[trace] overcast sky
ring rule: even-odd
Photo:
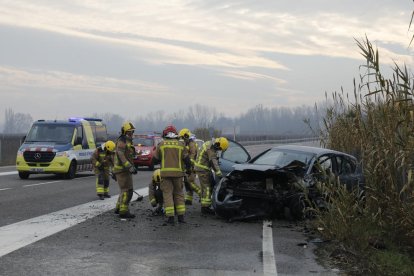
[[[77,0],[0,0],[0,123],[4,120],[4,110],[11,107],[15,112],[30,113],[34,119],[63,119],[69,116],[78,116],[109,112],[132,119],[156,110],[164,110],[168,113],[187,109],[188,105],[200,104],[212,107],[228,116],[235,116],[258,104],[268,107],[311,105],[324,99],[325,92],[339,91],[342,86],[351,92],[353,78],[359,76],[358,68],[363,62],[354,38],[361,39],[366,35],[379,49],[383,65],[391,66],[393,61],[413,66],[412,48],[408,49],[412,33],[408,28],[414,4],[412,0],[298,0],[294,1],[258,0],[243,1],[205,0],[138,1],[134,0],[111,1]]]

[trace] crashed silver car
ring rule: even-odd
[[[338,180],[350,189],[363,189],[364,181],[362,174],[357,171],[357,159],[353,156],[340,152],[324,148],[290,145],[272,147],[260,154],[245,164],[237,164],[233,166],[234,170],[220,180],[214,188],[212,198],[212,204],[216,214],[230,220],[243,220],[255,218],[275,218],[302,219],[305,215],[305,209],[310,201],[318,207],[324,207],[326,203],[316,184],[321,181],[327,181],[327,176]]]

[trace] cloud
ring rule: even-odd
[[[78,75],[65,72],[55,71],[43,71],[23,70],[15,68],[5,67],[0,67],[0,80],[2,84],[2,90],[21,87],[20,88],[30,87],[76,91],[93,91],[98,94],[101,93],[115,93],[122,94],[147,95],[170,95],[168,88],[155,83],[145,82],[136,80],[111,78],[107,77],[82,75]]]
[[[401,16],[386,18],[381,17],[375,18],[373,14],[367,14],[363,17],[359,14],[354,15],[330,10],[303,10],[295,13],[294,6],[286,5],[282,11],[271,4],[262,3],[259,5],[241,1],[230,1],[225,5],[213,2],[210,5],[199,1],[156,2],[152,1],[125,1],[121,3],[96,1],[84,1],[62,2],[50,1],[36,2],[15,0],[2,5],[0,9],[0,23],[45,30],[91,39],[103,40],[109,43],[117,43],[145,49],[149,52],[145,59],[148,63],[161,64],[179,64],[224,67],[255,67],[284,70],[288,67],[274,60],[261,57],[261,52],[282,53],[296,55],[323,55],[335,57],[360,58],[352,46],[354,42],[353,38],[368,35],[374,40],[386,37],[402,45],[409,43],[402,34],[407,28],[408,20]],[[206,51],[200,50],[199,46],[214,48],[215,50]],[[166,40],[180,42],[181,46],[173,45]]]

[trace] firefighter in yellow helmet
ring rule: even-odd
[[[148,187],[148,195],[150,203],[153,208],[156,208],[154,212],[154,214],[158,215],[163,213],[163,197],[162,193],[161,188],[160,189],[162,179],[161,178],[161,171],[160,169],[156,169],[153,173],[152,179]]]
[[[133,184],[132,175],[137,173],[137,170],[134,165],[133,160],[135,154],[135,150],[132,142],[133,134],[135,130],[134,125],[130,122],[125,122],[121,128],[121,134],[116,142],[116,147],[114,159],[114,166],[113,173],[115,174],[120,190],[120,194],[116,206],[115,213],[120,215],[121,218],[133,218],[136,216],[130,213],[129,208],[129,204],[132,198],[133,194]]]
[[[162,179],[161,188],[163,195],[165,215],[167,218],[166,223],[169,224],[174,225],[175,212],[178,214],[178,223],[185,223],[184,216],[185,212],[185,208],[183,188],[183,183],[184,169],[188,170],[191,164],[188,156],[188,152],[183,142],[178,140],[178,134],[176,128],[170,124],[163,131],[162,135],[164,140],[158,144],[157,148],[154,154],[155,158],[161,161],[160,175]]]
[[[211,203],[211,192],[213,187],[212,180],[213,176],[212,173],[212,169],[215,173],[219,177],[223,176],[218,163],[217,152],[220,151],[226,151],[229,145],[228,140],[224,137],[215,138],[214,141],[209,141],[205,142],[199,152],[194,166],[200,182],[201,188],[201,214],[214,214],[214,210],[210,209]]]
[[[179,136],[184,142],[187,148],[189,153],[189,157],[192,165],[190,170],[186,174],[184,178],[184,184],[186,192],[185,197],[185,205],[192,205],[193,197],[193,190],[200,198],[201,194],[201,188],[195,183],[196,175],[194,169],[194,164],[197,154],[198,149],[193,137],[195,137],[191,133],[189,129],[184,128],[179,131]]]
[[[96,177],[96,192],[98,196],[102,201],[105,198],[110,198],[109,191],[110,175],[113,165],[113,159],[115,147],[115,143],[109,139],[108,141],[104,143],[94,151],[91,157],[92,164],[94,168],[94,170]]]

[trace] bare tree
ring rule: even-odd
[[[31,115],[30,114],[16,113],[10,108],[9,108],[5,110],[5,121],[3,133],[7,134],[20,133],[26,133],[29,129],[33,121],[33,119]]]

